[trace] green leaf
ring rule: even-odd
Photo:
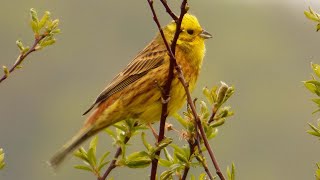
[[[93,169],[92,171],[91,167],[83,165],[75,165],[74,168],[76,169],[88,171],[93,172]]]
[[[18,40],[17,39],[16,44],[21,52],[23,52],[25,48],[24,47],[21,41],[22,40]]]
[[[187,128],[188,124],[188,122],[184,119],[177,113],[174,113],[173,116],[184,128]]]
[[[195,176],[192,174],[191,175],[190,180],[196,180]]]
[[[100,159],[99,164],[102,164],[107,157],[108,157],[110,153],[108,150],[107,153],[106,151]]]
[[[235,166],[233,162],[232,164],[231,171],[229,167],[227,167],[227,172],[228,180],[235,180]]]
[[[87,153],[88,156],[89,164],[94,167],[96,166],[96,159],[95,150],[92,148],[91,147],[88,151],[88,155]]]
[[[173,160],[172,156],[170,154],[167,149],[168,148],[164,148],[164,152],[166,159],[172,162]]]
[[[188,163],[188,158],[185,154],[175,153],[175,155],[179,161],[184,163]]]
[[[98,136],[96,136],[90,141],[89,148],[89,149],[93,149],[94,155],[96,154],[96,149],[98,141]]]
[[[34,10],[36,9],[31,8],[30,11],[31,16],[32,20],[33,21],[37,23],[39,22],[38,16],[36,11]]]
[[[319,14],[315,13],[311,8],[309,5],[309,11],[304,11],[304,13],[308,19],[318,22],[320,22]]]
[[[59,19],[54,19],[56,20],[52,21],[51,26],[50,24],[49,29],[53,30],[57,28],[59,24]]]
[[[218,129],[217,128],[213,128],[210,134],[207,134],[207,137],[209,140],[217,136],[218,132]]]
[[[215,103],[214,102],[213,96],[211,94],[210,90],[206,87],[204,87],[202,91],[205,96],[210,103],[211,104]]]
[[[56,34],[61,33],[61,29],[56,29],[50,32],[53,34]]]
[[[40,44],[40,46],[43,47],[49,46],[54,44],[56,41],[56,39],[52,38],[53,39],[43,40]]]
[[[221,119],[213,121],[214,122],[210,124],[211,129],[212,128],[215,128],[224,124],[225,122],[225,118],[221,118]]]
[[[116,136],[116,134],[114,133],[115,132],[108,128],[105,128],[104,131],[115,140],[117,139]]]
[[[309,123],[309,127],[310,126],[312,130],[308,130],[307,133],[308,133],[315,136],[320,137],[320,129],[319,129],[313,125]]]
[[[151,146],[147,141],[145,137],[145,133],[143,131],[141,134],[141,138],[144,145],[149,152],[152,148],[152,144]]]
[[[312,68],[315,74],[319,77],[320,77],[320,65],[312,63],[311,64]]]
[[[73,153],[73,155],[81,159],[86,162],[89,162],[88,158],[87,153],[83,147],[80,148],[76,151]]]
[[[317,168],[319,169],[317,169],[315,174],[316,178],[316,180],[320,180],[320,165],[318,162],[317,164]]]
[[[227,92],[228,88],[229,88],[227,84],[221,81],[221,85],[218,90],[217,97],[217,101],[215,101],[219,104],[223,103],[225,99]]]
[[[206,179],[207,175],[205,173],[201,173],[199,176],[199,180],[206,180],[207,178]]]
[[[174,153],[178,153],[184,155],[185,155],[185,151],[177,145],[175,144],[171,144],[170,146],[174,149]]]
[[[10,73],[7,67],[5,66],[3,66],[3,71],[6,77],[8,77]]]
[[[209,117],[209,113],[208,108],[205,102],[204,101],[200,101],[200,111],[201,119],[207,119]]]
[[[305,82],[308,83],[309,83],[319,87],[320,86],[320,82],[316,80],[309,80]]]
[[[319,105],[320,105],[320,99],[318,98],[314,98],[316,99],[312,99],[312,101]]]
[[[5,167],[4,158],[5,155],[2,148],[0,148],[0,170],[4,168]]]
[[[184,163],[188,163],[189,153],[184,150],[184,149],[179,147],[179,146],[175,144],[171,144],[171,146],[174,150],[174,156],[180,161]]]
[[[162,159],[160,159],[159,162],[160,165],[166,167],[170,167],[172,164],[172,162],[168,160]]]
[[[127,128],[125,126],[117,124],[112,125],[123,132],[126,132],[127,130]]]
[[[305,81],[307,82],[303,82],[305,86],[310,92],[318,95],[318,90],[317,85],[314,85],[316,84],[309,81]]]
[[[111,161],[107,161],[103,163],[101,163],[98,167],[98,171],[100,172],[102,168],[110,162]]]
[[[160,176],[160,180],[173,180],[172,174],[176,171],[174,170],[167,170],[163,172]]]
[[[40,31],[39,26],[39,22],[37,12],[32,8],[30,9],[31,19],[31,23],[30,21],[31,27],[32,29],[36,36],[37,35],[39,34],[39,29]]]
[[[50,18],[50,12],[48,11],[46,11],[40,21],[38,26],[40,30],[41,29],[47,24],[47,23]]]
[[[161,150],[173,142],[173,139],[171,138],[165,137],[167,138],[165,138],[159,142],[157,146],[156,151]]]
[[[147,152],[143,151],[139,151],[141,152],[135,152],[131,154],[127,157],[125,161],[125,165],[130,168],[143,168],[149,166],[152,161]]]

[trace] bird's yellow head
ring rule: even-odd
[[[212,35],[204,30],[200,25],[197,18],[194,16],[190,14],[185,14],[181,26],[181,30],[182,30],[179,36],[179,38],[177,42],[177,45],[182,46],[189,49],[189,48],[193,48],[195,46],[204,45],[204,40],[212,37]],[[173,39],[176,29],[176,24],[174,21],[170,23],[163,29],[165,35],[168,40],[168,41]]]

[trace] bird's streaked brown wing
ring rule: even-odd
[[[142,77],[146,74],[151,70],[161,65],[167,52],[165,46],[161,43],[151,42],[146,48],[142,50],[126,68],[114,78],[110,84],[104,89],[96,99],[92,105],[83,115],[86,114],[98,104],[104,101],[114,94],[120,91],[129,85]]]

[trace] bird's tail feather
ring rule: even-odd
[[[68,142],[49,160],[48,164],[55,169],[60,165],[67,156],[68,155],[72,152],[82,143],[86,140],[93,135],[91,131],[92,130],[92,126],[87,126],[82,129]]]

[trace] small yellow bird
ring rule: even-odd
[[[124,119],[131,118],[137,119],[139,123],[150,124],[160,119],[162,104],[161,100],[162,96],[161,88],[166,84],[170,60],[168,53],[160,33],[158,33],[154,39],[131,61],[123,71],[118,74],[106,88],[102,91],[93,104],[84,114],[84,115],[94,109],[78,133],[68,142],[50,159],[49,164],[55,168],[60,165],[67,155],[73,151],[86,140],[105,128]],[[189,84],[190,92],[194,89],[201,67],[205,52],[205,47],[204,40],[213,37],[201,27],[196,17],[190,14],[186,14],[183,19],[181,27],[181,32],[176,45],[176,58],[177,62],[181,67],[184,73],[185,79]],[[183,87],[177,77],[175,71],[175,78],[173,79],[170,94],[170,100],[168,106],[168,114],[171,115],[180,109],[186,101],[186,94]],[[176,23],[172,22],[163,28],[165,36],[170,45],[176,30]]]

